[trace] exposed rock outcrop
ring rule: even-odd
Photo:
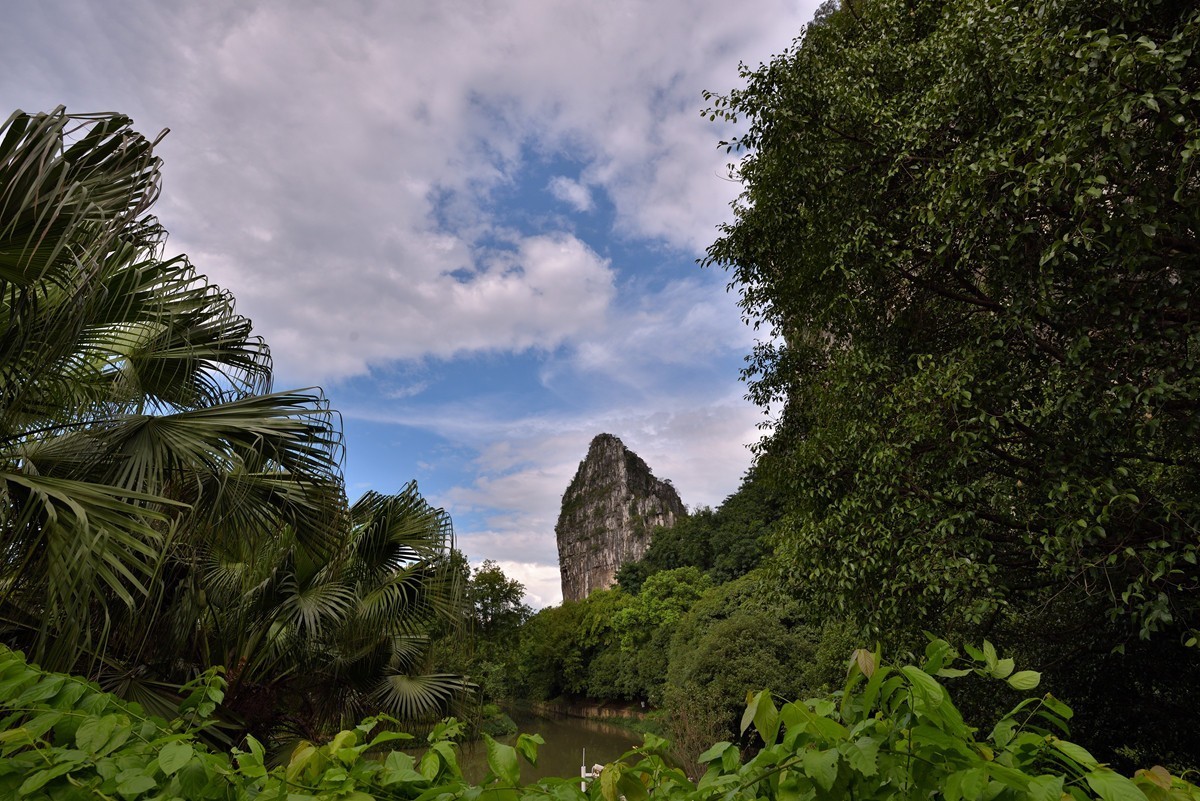
[[[671,483],[655,478],[646,463],[613,435],[601,434],[594,438],[571,483],[564,494],[556,531],[563,600],[581,600],[594,591],[613,586],[618,568],[643,556],[656,526],[670,527],[687,512]]]

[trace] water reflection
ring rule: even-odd
[[[643,740],[640,735],[622,727],[596,720],[568,717],[545,717],[512,710],[511,715],[521,733],[541,734],[546,743],[539,748],[538,764],[534,768],[521,759],[521,783],[529,783],[543,777],[575,777],[579,775],[583,752],[586,748],[586,765],[611,762]],[[487,774],[486,746],[481,741],[465,744],[460,748],[459,757],[464,776],[470,782],[479,784]],[[515,743],[516,735],[498,740],[511,745]]]

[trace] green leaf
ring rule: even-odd
[[[809,750],[804,753],[802,763],[805,774],[821,787],[826,790],[830,790],[836,780],[837,774],[837,767],[839,755],[837,750],[832,749],[823,751],[817,750]]]
[[[520,769],[516,751],[513,747],[499,743],[485,733],[483,736],[486,744],[488,766],[493,775],[509,785],[514,786],[519,785]]]
[[[1028,789],[1030,801],[1060,801],[1063,792],[1064,776],[1042,775],[1031,778]]]
[[[939,677],[950,678],[957,678],[969,675],[974,671],[969,669],[947,668],[942,668],[937,671],[936,675]]]
[[[370,741],[368,748],[374,748],[384,743],[400,740],[413,740],[413,735],[403,732],[385,731],[379,734]]]
[[[715,744],[698,756],[697,761],[701,763],[706,763],[714,761],[720,758],[726,750],[733,746],[730,742],[723,741]]]
[[[159,766],[165,775],[171,776],[186,764],[192,757],[194,753],[193,745],[182,740],[165,744],[160,751],[158,758]]]
[[[41,788],[51,780],[67,773],[79,766],[80,762],[67,762],[47,769],[38,771],[29,776],[18,788],[18,794],[24,796],[32,793]]]
[[[1084,748],[1068,741],[1062,740],[1056,737],[1050,737],[1050,743],[1053,748],[1069,758],[1079,765],[1086,768],[1093,768],[1098,766],[1097,760]]]
[[[939,683],[931,676],[915,666],[908,665],[900,668],[901,673],[909,680],[919,696],[923,698],[931,708],[935,709],[941,706],[945,699],[945,692]]]
[[[739,734],[744,734],[752,723],[762,698],[765,691],[759,691],[757,694],[752,691],[747,691],[747,703],[740,723]]]
[[[993,669],[996,667],[998,660],[998,655],[994,646],[989,641],[985,640],[983,644],[983,652],[984,660],[989,670]]]
[[[790,731],[807,731],[832,741],[838,741],[848,739],[849,731],[845,726],[830,718],[819,714],[808,708],[806,702],[788,703],[780,713],[780,717]],[[871,681],[883,674],[881,669]]]
[[[529,764],[536,767],[538,754],[538,747],[545,742],[541,735],[537,734],[520,734],[516,743],[516,750]]]
[[[426,777],[414,769],[414,761],[411,755],[398,751],[392,751],[384,761],[384,767],[380,774],[380,783],[384,786],[389,786],[393,784],[404,783],[410,784],[414,783],[423,784],[428,782]]]
[[[622,767],[620,763],[614,763],[606,765],[600,775],[600,780],[601,794],[605,801],[619,801],[620,793],[618,788],[618,784],[621,777]]]
[[[157,783],[155,779],[146,775],[136,775],[126,779],[117,786],[117,793],[127,798],[133,798],[143,793],[156,787]]]
[[[1109,769],[1101,769],[1085,775],[1087,782],[1103,801],[1146,801],[1147,797],[1130,779],[1124,777]]]
[[[1029,670],[1024,670],[1011,675],[1007,680],[1010,686],[1019,691],[1026,691],[1036,688],[1040,682],[1041,676],[1040,672]]]
[[[1012,673],[1015,667],[1015,661],[1011,658],[999,659],[991,672],[993,676],[998,679],[1004,679]]]
[[[102,717],[89,719],[80,726],[76,733],[75,742],[79,749],[92,754],[98,753],[107,744],[119,720],[116,715],[107,715]]]
[[[208,768],[202,760],[191,760],[178,773],[177,778],[180,788],[187,798],[201,798],[207,795],[206,789],[209,785],[211,777]]]
[[[867,736],[859,738],[851,743],[843,751],[850,766],[864,776],[875,776],[878,769],[878,752],[882,741],[875,738]]]
[[[638,776],[631,772],[627,772],[623,771],[620,776],[617,782],[617,788],[621,797],[628,801],[645,801],[648,797],[647,789]]]
[[[764,742],[768,747],[774,744],[778,735],[780,722],[778,712],[774,704],[769,691],[764,690],[755,696],[753,722],[756,730]]]
[[[988,777],[986,771],[980,766],[951,773],[945,780],[945,794],[946,801],[979,801],[983,796],[988,786]]]

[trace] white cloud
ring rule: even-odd
[[[102,7],[87,0],[40,0],[6,9],[8,70],[0,71],[0,94],[24,109],[122,110],[147,132],[173,128],[159,150],[166,163],[159,214],[173,237],[168,248],[189,253],[199,269],[230,290],[273,348],[281,386],[327,382],[366,373],[372,366],[489,351],[544,353],[543,382],[558,392],[592,395],[562,414],[506,419],[471,399],[421,412],[423,380],[392,389],[391,405],[357,415],[417,424],[478,453],[477,477],[433,500],[485,516],[485,524],[460,532],[471,557],[508,560],[542,600],[558,596],[547,584],[559,498],[593,435],[605,430],[618,435],[693,505],[717,503],[737,486],[760,415],[744,401],[733,374],[715,376],[722,359],[748,348],[751,336],[716,277],[664,282],[634,277],[600,247],[564,230],[512,231],[496,199],[523,179],[529,161],[566,159],[577,172],[552,179],[547,191],[576,211],[594,209],[598,192],[614,205],[616,236],[694,257],[710,242],[739,188],[726,179],[726,156],[715,144],[728,133],[700,118],[701,91],[732,88],[739,60],[753,64],[784,49],[818,0],[684,0],[578,3],[538,0],[430,4],[411,1],[344,5],[228,0],[183,4],[136,0]]]
[[[585,209],[593,191],[603,191],[614,201],[620,233],[659,240],[694,253],[710,240],[737,188],[725,180],[719,128],[700,119],[701,91],[733,86],[739,59],[752,63],[782,49],[810,15],[816,0],[756,0],[736,6],[720,0],[647,4],[630,0],[592,4],[523,0],[470,5],[390,3],[338,7],[265,0],[248,6],[235,0],[179,5],[134,0],[98,15],[86,0],[45,0],[5,21],[14,34],[9,59],[21,67],[0,78],[0,90],[26,108],[50,107],[66,99],[77,110],[117,108],[135,113],[145,129],[173,128],[160,150],[167,162],[160,214],[175,237],[172,246],[190,253],[198,267],[232,290],[273,348],[288,383],[314,383],[366,372],[369,364],[477,349],[552,347],[580,330],[547,312],[530,306],[574,301],[581,286],[561,276],[550,293],[520,275],[491,274],[487,242],[496,233],[490,193],[520,176],[525,151],[568,155],[583,166],[579,181],[563,178],[550,187],[574,208]],[[483,305],[512,298],[520,305],[498,337],[480,336],[478,325],[504,312],[483,313]],[[478,276],[474,287],[440,279],[461,268]]]
[[[549,182],[548,189],[555,198],[569,205],[577,212],[584,212],[591,211],[594,205],[591,193],[587,186],[564,176],[556,176]]]
[[[429,386],[428,381],[419,381],[417,382],[392,388],[384,391],[384,397],[390,400],[400,400],[421,395]]]

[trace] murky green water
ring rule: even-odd
[[[579,775],[585,748],[587,766],[613,761],[634,746],[643,742],[640,735],[627,729],[599,721],[567,717],[542,717],[520,712],[511,714],[522,733],[541,734],[546,742],[539,749],[538,766],[532,767],[521,759],[521,782],[528,783],[547,776],[574,777]],[[471,782],[481,782],[487,772],[486,749],[482,741],[462,745],[459,754],[464,776]],[[515,735],[500,740],[511,745],[517,740]]]

